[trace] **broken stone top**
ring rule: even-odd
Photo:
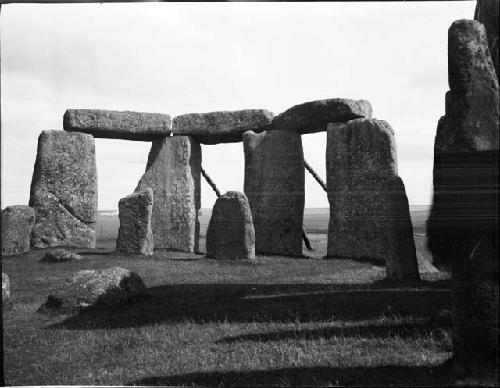
[[[344,122],[358,118],[371,118],[372,114],[372,108],[370,103],[365,100],[355,100],[340,98],[329,99],[312,101],[293,106],[284,112],[276,116],[272,121],[273,130],[295,130],[302,134],[326,131],[326,124],[334,122]]]
[[[170,136],[171,132],[171,118],[168,114],[150,113],[145,113],[126,111],[98,110],[90,109],[68,109],[64,115],[63,122],[64,130],[71,132],[81,132],[90,134],[97,138],[107,138],[142,141],[151,141]]]
[[[229,111],[221,111],[205,113],[192,113],[178,116],[173,119],[173,135],[187,135],[192,136],[201,143],[206,144],[211,144],[235,142],[241,142],[243,133],[249,130],[259,132],[268,129],[274,116],[272,112],[262,109],[247,109],[249,110]]]

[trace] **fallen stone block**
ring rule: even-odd
[[[77,261],[82,259],[82,256],[81,256],[75,252],[70,251],[63,249],[53,249],[46,253],[39,262],[56,263],[72,261]]]
[[[339,122],[344,122],[358,118],[370,118],[372,115],[372,108],[370,103],[365,100],[355,100],[339,98],[335,98],[308,102],[294,106],[276,116],[273,120],[272,125],[272,130],[293,130],[303,134],[325,131],[328,123]]]
[[[30,240],[31,234],[35,221],[35,214],[34,209],[28,206],[20,205],[15,206],[10,206],[2,210],[2,255],[18,255],[30,251]]]
[[[126,111],[100,110],[92,109],[68,109],[65,113],[63,119],[64,130],[71,132],[80,132],[92,135],[96,138],[102,138],[119,139],[141,141],[151,141],[160,139],[170,136],[171,132],[171,118],[168,114],[150,113],[145,113]]]
[[[149,155],[145,173],[141,178],[135,192],[140,192],[147,188],[152,188],[154,200],[152,214],[152,226],[155,249],[169,249],[190,252],[197,251],[198,247],[199,227],[198,212],[200,208],[201,150],[200,144],[189,136],[173,136],[162,140],[154,141]]]
[[[152,255],[154,252],[154,246],[153,235],[151,225],[151,220],[153,205],[153,192],[151,188],[147,188],[144,190],[130,195],[119,200],[119,215],[120,225],[116,247],[116,251],[129,254]]]
[[[97,182],[94,139],[91,135],[80,133],[72,133],[51,130],[41,132],[38,141],[38,148],[31,186],[29,205],[34,208],[36,219],[31,238],[31,246],[38,248],[42,248],[58,246],[67,246],[87,248],[95,248],[95,225],[97,214]]]
[[[145,290],[145,286],[141,277],[136,273],[120,267],[111,267],[111,268],[96,270],[82,270],[75,273],[65,281],[60,290],[53,294],[49,295],[47,301],[39,308],[38,312],[66,312],[70,310],[92,306],[115,306],[125,303],[135,296],[142,294]]]
[[[250,207],[247,197],[241,192],[230,191],[218,198],[213,208],[212,215],[208,227],[206,237],[206,255],[218,259],[251,259],[255,258],[255,234]]]
[[[302,241],[304,202],[304,184],[305,176],[303,152],[300,134],[293,131],[277,131],[264,132],[257,134],[251,131],[247,132],[243,135],[245,162],[244,192],[249,201],[255,232],[255,248],[257,254],[267,254],[297,256],[302,256]]]
[[[262,109],[251,109],[247,110],[210,112],[208,113],[194,113],[177,116],[173,120],[173,135],[187,135],[192,136],[199,142],[203,144],[212,144],[236,142],[241,142],[243,133],[249,130],[259,132],[268,129],[274,116],[272,112]]]
[[[387,278],[393,280],[419,280],[417,260],[408,202],[403,183],[397,175],[397,165],[395,144],[393,130],[386,121],[371,119],[356,119],[344,124],[332,124],[328,125],[327,150],[327,185],[330,208],[330,218],[328,236],[328,256],[358,259],[367,259],[384,262],[386,266]]]

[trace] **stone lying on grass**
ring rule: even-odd
[[[250,206],[246,195],[240,192],[231,191],[218,198],[214,206],[211,218],[208,227],[206,237],[206,248],[207,256],[213,257],[217,259],[251,259],[255,258],[255,235]]]
[[[173,121],[173,135],[187,135],[192,136],[201,143],[206,144],[211,144],[235,142],[241,142],[243,133],[249,130],[259,132],[269,127],[274,115],[272,112],[262,109],[247,109],[249,110],[229,111],[223,111],[204,113],[195,113],[187,114],[175,117]]]
[[[86,133],[98,138],[106,138],[130,140],[143,141],[151,141],[170,136],[171,130],[171,119],[169,115],[156,113],[146,113],[126,111],[98,110],[94,109],[68,109],[64,115],[63,122],[65,131]]]
[[[8,275],[2,272],[2,302],[3,304],[7,303],[10,298],[10,281]]]
[[[154,252],[154,243],[151,222],[153,203],[153,190],[149,187],[142,191],[134,193],[119,200],[119,215],[120,225],[116,247],[116,251],[129,254],[152,255]]]
[[[34,209],[28,206],[19,205],[6,207],[2,212],[2,255],[18,255],[30,251],[30,237],[35,221],[35,214]]]
[[[140,276],[136,273],[120,267],[111,267],[111,268],[96,270],[84,270],[76,272],[69,278],[65,282],[59,291],[54,294],[49,295],[45,304],[40,307],[39,312],[52,311],[63,311],[92,306],[110,306],[119,305],[125,303],[133,297],[142,294],[145,290],[145,286],[143,281]]]
[[[372,108],[370,103],[365,100],[355,100],[340,98],[312,101],[293,106],[273,119],[272,126],[272,130],[294,130],[302,134],[312,133],[326,130],[327,123],[342,122],[358,118],[370,118],[372,115]]]
[[[63,249],[55,249],[46,253],[39,262],[50,262],[55,263],[80,260],[83,258],[75,252],[70,251]]]

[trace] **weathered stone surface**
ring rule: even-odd
[[[255,258],[255,234],[250,206],[246,195],[240,192],[231,191],[218,198],[213,208],[212,215],[208,226],[206,238],[206,250],[207,255],[218,259],[251,259]]]
[[[45,304],[40,307],[39,311],[56,310],[64,311],[82,307],[95,306],[110,306],[122,304],[127,301],[132,297],[145,292],[145,286],[143,281],[140,276],[136,273],[120,267],[112,267],[110,268],[95,270],[82,270],[75,273],[67,279],[60,289],[54,294],[49,295]]]
[[[173,119],[173,135],[188,135],[192,136],[201,143],[206,144],[214,144],[221,143],[238,142],[242,141],[242,136],[244,132],[251,130],[255,132],[259,132],[268,128],[274,116],[272,112],[262,109],[248,109],[250,110],[228,111],[223,111],[204,113],[194,113],[178,116]]]
[[[30,237],[35,221],[35,214],[34,209],[28,206],[20,205],[15,206],[10,206],[2,210],[2,255],[17,255],[30,251]]]
[[[71,261],[77,261],[82,259],[82,256],[81,256],[75,252],[69,251],[65,249],[55,249],[46,253],[39,262],[48,262],[55,263]]]
[[[8,275],[2,272],[2,304],[4,304],[4,305],[9,301],[10,297],[10,281]]]
[[[497,77],[490,56],[484,27],[480,22],[471,20],[458,20],[453,23],[448,32],[448,65],[450,90],[446,97],[446,117],[440,120],[435,141],[435,152],[469,152],[499,150],[499,89]]]
[[[93,109],[67,109],[64,115],[63,121],[64,131],[77,132],[81,132],[90,134],[97,138],[105,138],[120,139],[142,141],[151,141],[170,136],[171,132],[171,119],[169,115],[156,113],[145,113],[126,111],[98,110]]]
[[[344,124],[328,124],[327,149],[327,184],[330,207],[330,217],[328,237],[328,256],[378,260],[386,263],[387,278],[395,280],[415,280],[419,278],[415,247],[408,203],[403,183],[397,175],[396,151],[393,130],[386,121],[372,119],[356,119]]]
[[[153,205],[153,192],[151,188],[147,188],[144,190],[130,195],[119,200],[119,211],[120,227],[116,247],[116,251],[125,253],[147,255],[152,255],[154,252],[154,247],[153,234],[151,226],[151,220]]]
[[[201,148],[198,142],[187,136],[174,136],[153,142],[149,155],[146,170],[135,191],[141,191],[149,187],[153,190],[154,200],[152,218],[152,226],[155,249],[170,249],[190,252],[197,251],[198,247],[199,228],[198,213],[200,206],[200,186]]]
[[[487,34],[489,49],[496,71],[497,77],[498,80],[499,68],[499,0],[477,0],[474,19],[482,23],[485,27]]]
[[[328,123],[339,122],[344,122],[358,118],[370,118],[372,115],[372,108],[370,103],[365,100],[354,100],[339,98],[328,99],[313,101],[293,106],[273,119],[272,126],[273,130],[294,130],[302,134],[326,131],[326,127]]]
[[[418,268],[420,274],[439,273],[439,270],[423,255],[419,252],[417,252],[417,256]]]
[[[255,245],[256,253],[298,256],[302,256],[302,238],[304,203],[304,162],[301,138],[298,132],[276,130],[257,134],[251,131],[246,132],[243,136],[245,159],[245,170],[244,191],[249,200],[255,231],[256,240]]]
[[[80,133],[72,133],[51,130],[42,132],[39,137],[37,155],[32,179],[29,205],[34,208],[36,217],[35,225],[32,231],[31,246],[38,248],[57,246],[66,246],[95,248],[95,233],[94,226],[97,215],[97,183],[94,140],[91,135]]]

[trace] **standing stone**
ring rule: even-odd
[[[419,280],[419,275],[412,226],[409,213],[409,207],[403,182],[397,175],[396,149],[393,130],[386,121],[372,119],[356,119],[344,124],[329,124],[328,128],[326,161],[327,165],[327,184],[330,207],[330,218],[328,236],[328,256],[349,258],[378,260],[386,263],[387,278],[397,280]]]
[[[147,188],[144,190],[130,195],[119,200],[119,211],[120,227],[116,247],[116,251],[125,253],[147,255],[152,255],[154,251],[153,235],[151,225],[151,220],[153,205],[153,192],[151,188]]]
[[[94,139],[91,135],[80,133],[72,133],[51,130],[41,132],[38,141],[38,150],[32,179],[29,205],[35,209],[36,219],[31,238],[32,247],[43,248],[57,246],[69,246],[87,248],[95,248],[96,241],[94,229],[97,215],[97,182]]]
[[[17,255],[30,251],[30,237],[35,221],[35,214],[34,209],[28,206],[19,205],[6,207],[2,212],[2,255]]]
[[[498,80],[499,68],[499,4],[499,0],[477,0],[474,19],[479,21],[485,26],[488,40],[489,50],[496,70],[497,78]]]
[[[152,213],[152,227],[154,239],[154,248],[159,249],[170,249],[191,252],[198,250],[199,225],[198,214],[200,207],[200,188],[201,148],[198,142],[188,136],[174,136],[160,140],[154,141],[148,157],[146,170],[134,192],[138,192],[150,187],[153,191],[154,201]]]
[[[171,132],[171,119],[169,115],[156,113],[145,113],[126,111],[99,110],[91,109],[69,109],[64,113],[63,123],[65,131],[74,132],[80,132],[90,134],[97,138],[105,138],[120,139],[142,141],[151,141],[170,136]]]
[[[247,197],[241,192],[230,191],[218,198],[213,208],[212,215],[208,226],[206,238],[206,247],[207,255],[219,259],[251,259],[255,258],[255,235],[250,206]]]
[[[273,130],[256,134],[252,131],[246,132],[243,136],[245,159],[245,170],[244,191],[249,200],[255,231],[256,240],[255,245],[256,253],[281,255],[302,256],[302,238],[304,203],[304,162],[301,138],[299,133],[292,131]]]
[[[243,133],[249,130],[256,132],[263,131],[269,127],[274,116],[272,112],[262,109],[247,109],[249,110],[208,112],[210,113],[191,113],[175,117],[173,121],[173,135],[187,135],[192,136],[198,141],[203,144],[211,144],[235,142],[241,142]]]
[[[5,307],[5,304],[9,301],[10,297],[10,281],[8,275],[2,272],[2,303]]]

